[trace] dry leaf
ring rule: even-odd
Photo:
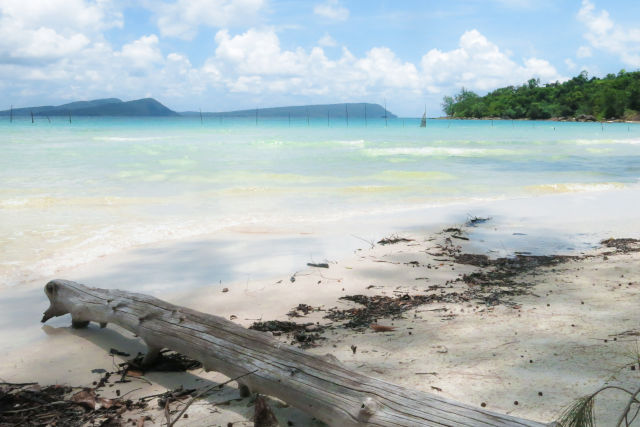
[[[127,373],[127,375],[134,377],[141,377],[143,376],[142,372],[135,370],[128,370]]]
[[[108,409],[115,405],[117,402],[112,399],[102,398],[96,398],[97,402],[103,407],[107,409]]]
[[[376,324],[375,323],[370,325],[370,327],[376,332],[383,332],[394,331],[396,328],[392,326],[388,326]]]
[[[96,403],[95,392],[90,389],[85,389],[73,395],[70,400],[80,405],[92,410],[96,409]]]

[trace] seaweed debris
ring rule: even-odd
[[[270,332],[275,336],[279,336],[285,334],[292,339],[291,345],[297,345],[301,348],[308,348],[317,346],[316,341],[327,339],[320,335],[327,326],[311,323],[307,323],[301,324],[289,321],[269,320],[271,321],[261,321],[255,322],[248,328],[263,332]]]
[[[474,216],[473,217],[469,217],[469,218],[465,224],[465,226],[470,227],[474,227],[480,224],[486,223],[492,219],[491,217],[486,217],[486,218]]]
[[[400,243],[405,243],[409,242],[414,241],[413,239],[403,238],[396,235],[392,235],[392,236],[384,238],[378,241],[377,243],[381,245],[390,245]]]
[[[144,402],[121,399],[107,399],[97,396],[95,388],[83,389],[73,394],[74,388],[68,386],[54,385],[42,387],[35,383],[29,384],[22,384],[0,383],[0,426],[12,426],[16,425],[33,426],[45,426],[60,425],[73,427],[86,425],[119,426],[123,424],[122,415],[126,410],[143,409],[148,405]]]
[[[413,295],[406,294],[397,297],[393,297],[378,295],[373,296],[357,295],[353,295],[341,297],[340,299],[350,301],[358,304],[363,307],[356,307],[340,310],[336,308],[331,308],[325,318],[335,321],[347,321],[342,326],[346,328],[359,329],[368,328],[372,323],[376,323],[379,318],[389,318],[396,319],[401,318],[403,313],[411,309],[421,305],[437,302],[444,302],[451,303],[463,301],[468,301],[468,297],[457,292],[452,292],[445,294]]]
[[[539,267],[553,266],[579,257],[558,255],[548,256],[518,255],[512,258],[505,258],[491,259],[485,255],[473,254],[460,254],[453,257],[457,263],[483,267],[482,271],[465,274],[461,279],[470,286],[470,296],[474,299],[482,300],[488,305],[496,305],[502,303],[513,304],[509,301],[504,301],[505,297],[527,294],[531,284],[517,278],[521,275]]]
[[[609,248],[615,248],[616,250],[624,253],[640,251],[640,240],[631,238],[612,238],[603,240],[599,243]]]
[[[302,317],[309,314],[309,312],[316,311],[320,311],[320,308],[315,308],[312,306],[305,304],[299,304],[298,306],[290,310],[287,314],[287,316],[292,317]]]

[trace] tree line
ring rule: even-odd
[[[617,74],[608,74],[605,78],[589,77],[586,70],[571,79],[562,83],[557,82],[540,85],[540,79],[530,79],[527,83],[520,86],[510,86],[497,89],[482,97],[477,94],[464,88],[454,96],[445,96],[441,105],[447,116],[461,118],[499,117],[517,119],[573,118],[583,116],[593,116],[596,120],[617,119],[637,119],[640,114],[640,71],[628,72],[622,70]]]

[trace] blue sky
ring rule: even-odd
[[[150,96],[179,111],[190,110],[218,111],[260,107],[340,102],[387,102],[391,111],[406,116],[419,116],[426,103],[429,116],[441,115],[440,103],[443,96],[456,93],[462,86],[480,93],[535,77],[547,82],[567,79],[584,70],[595,76],[640,69],[640,1],[487,0],[415,1],[279,0],[0,0],[0,95],[7,107],[64,103],[73,100],[116,96],[126,100]]]

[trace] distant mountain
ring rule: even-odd
[[[124,102],[116,98],[107,98],[88,101],[78,101],[56,106],[43,106],[16,108],[12,110],[14,116],[28,116],[32,113],[36,116],[66,116],[70,114],[74,116],[158,116],[162,117],[171,116],[199,116],[200,112],[191,111],[179,113],[171,110],[153,98],[148,98]],[[316,118],[345,119],[347,114],[352,119],[361,119],[366,117],[371,119],[380,118],[396,118],[397,116],[378,104],[368,103],[344,103],[338,104],[308,105],[264,108],[223,112],[203,112],[202,115],[206,117],[241,118],[254,118],[257,110],[258,118],[289,118],[302,119],[307,117]],[[11,114],[11,110],[0,111],[0,116],[7,116]]]
[[[29,115],[32,113],[36,116],[65,116],[71,114],[74,116],[178,116],[179,114],[169,109],[153,98],[148,98],[124,102],[116,98],[108,98],[89,101],[79,101],[57,106],[44,106],[20,108],[13,109],[13,116],[20,116]],[[6,116],[11,114],[11,110],[0,111],[0,115]]]
[[[349,118],[364,118],[365,116],[369,118],[384,118],[385,116],[389,118],[396,118],[397,116],[378,104],[366,103],[343,103],[339,104],[331,104],[278,107],[262,108],[247,110],[241,110],[225,112],[204,112],[201,114],[205,117],[242,118],[251,118],[255,117],[257,112],[259,118],[286,118],[290,117],[299,119],[308,117],[313,118],[327,118],[328,115],[331,119],[345,119],[348,112]],[[179,113],[184,116],[199,116],[199,112],[188,111]]]

